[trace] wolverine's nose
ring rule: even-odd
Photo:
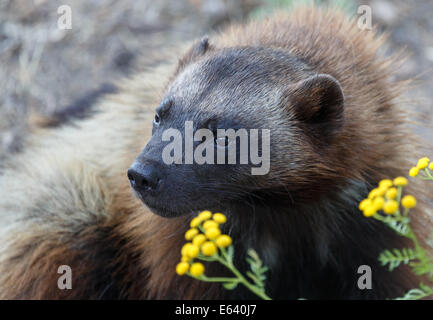
[[[127,175],[130,181],[132,187],[138,191],[142,191],[155,190],[159,184],[160,180],[157,169],[151,165],[143,165],[135,163],[128,169]]]

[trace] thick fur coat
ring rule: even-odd
[[[174,272],[192,213],[182,217],[167,219],[153,214],[132,194],[126,174],[128,168],[150,138],[155,107],[160,104],[165,88],[191,64],[212,54],[212,50],[200,58],[192,49],[178,62],[173,57],[120,83],[116,93],[106,95],[94,108],[94,112],[88,118],[51,129],[41,129],[33,135],[22,153],[8,160],[3,166],[0,179],[0,298],[15,299],[63,299],[228,298],[252,297],[242,290],[226,291],[218,284],[209,285],[186,277],[179,277]],[[302,134],[295,136],[293,162],[301,165],[290,168],[282,161],[274,163],[272,175],[281,183],[297,187],[290,207],[253,208],[241,216],[229,211],[228,233],[235,239],[237,255],[242,258],[247,247],[254,247],[270,268],[267,286],[269,295],[276,298],[386,298],[400,295],[418,283],[403,266],[391,274],[377,262],[378,253],[384,249],[403,246],[404,242],[384,226],[362,216],[356,205],[380,179],[405,175],[415,154],[412,137],[407,128],[407,117],[398,99],[404,84],[392,82],[392,71],[399,67],[400,58],[385,58],[379,53],[385,40],[373,31],[360,31],[355,23],[337,11],[302,8],[287,14],[278,14],[264,21],[231,27],[209,40],[212,48],[262,47],[281,50],[302,59],[314,72],[332,75],[341,85],[345,98],[344,125],[326,152],[313,146],[317,135]],[[362,291],[357,288],[357,266],[368,263],[373,269],[373,290]],[[60,291],[57,286],[59,265],[70,265],[73,273],[73,289]],[[423,199],[420,195],[416,227],[424,236],[431,219],[424,214]],[[280,145],[277,152],[284,153],[289,146]],[[220,272],[209,267],[210,273]],[[278,124],[285,119],[274,119]],[[415,188],[411,193],[420,194]]]

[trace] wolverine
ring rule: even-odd
[[[215,283],[211,284],[176,275],[175,268],[190,220],[201,210],[221,211],[229,218],[222,231],[232,236],[236,254],[235,264],[242,272],[248,268],[245,259],[247,249],[254,248],[267,267],[266,292],[273,299],[381,299],[401,296],[420,282],[404,265],[391,272],[379,264],[378,257],[383,249],[409,246],[405,240],[382,223],[363,217],[357,205],[381,179],[405,175],[415,151],[415,138],[408,128],[407,107],[399,102],[405,83],[393,81],[393,72],[403,63],[400,56],[384,56],[383,49],[385,38],[372,30],[359,30],[356,22],[335,9],[300,7],[287,13],[278,13],[266,19],[229,27],[221,33],[196,41],[177,62],[171,56],[151,69],[142,71],[119,83],[116,90],[102,97],[86,117],[36,131],[20,154],[12,157],[3,166],[0,181],[0,299],[245,299],[256,297],[240,286],[230,291]],[[219,163],[186,164],[185,145],[170,165],[163,160],[163,150],[170,142],[163,135],[171,129],[186,133],[185,123],[193,123],[192,132],[208,128],[215,138],[207,140],[207,149],[228,151],[233,141],[216,133],[221,129],[269,131],[269,173],[254,175],[251,170],[257,165],[251,160]],[[414,219],[415,230],[424,237],[431,223],[424,198],[420,196]],[[58,266],[68,265],[72,271],[72,290],[60,290],[57,285]],[[368,265],[372,271],[372,288],[364,290],[358,288],[358,267]],[[206,268],[207,276],[224,275],[226,271],[211,263]],[[410,183],[408,193],[422,195],[415,183]],[[234,151],[234,160],[241,160],[240,143]],[[264,144],[258,144],[259,154],[265,154]],[[193,148],[202,141],[193,140]]]

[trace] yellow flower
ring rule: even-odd
[[[196,228],[197,227],[201,224],[202,220],[198,217],[196,217],[192,219],[190,223],[190,227],[192,228]]]
[[[205,269],[204,265],[202,263],[198,262],[191,264],[190,271],[191,275],[198,277],[204,273]]]
[[[383,211],[387,214],[394,214],[398,209],[398,205],[397,201],[393,200],[389,200],[384,204]]]
[[[371,206],[367,206],[363,212],[364,216],[366,217],[370,217],[375,215],[377,211],[375,209],[373,205],[369,205]]]
[[[429,166],[430,159],[426,157],[419,159],[419,160],[417,164],[417,168],[419,169],[423,169],[427,168],[428,164]]]
[[[181,262],[177,264],[176,269],[176,273],[179,275],[183,275],[188,271],[189,267],[189,263],[185,262]]]
[[[431,162],[429,166],[429,169],[432,170],[433,170],[433,162]]]
[[[186,256],[182,256],[181,258],[181,262],[188,262],[192,259],[190,257]]]
[[[385,180],[381,180],[379,183],[379,188],[388,188],[392,186],[393,184],[391,180],[389,179],[383,179]]]
[[[418,175],[419,173],[419,169],[416,167],[414,167],[410,169],[409,174],[411,177],[414,177]]]
[[[227,220],[225,215],[221,213],[215,213],[213,216],[213,220],[220,224],[222,224],[226,222],[226,220]]]
[[[403,207],[409,209],[410,209],[416,206],[416,199],[415,197],[411,195],[406,195],[408,196],[403,197],[401,202]]]
[[[382,197],[376,197],[373,202],[373,206],[376,211],[380,210],[382,209],[385,202],[384,198]]]
[[[192,243],[197,246],[200,247],[200,245],[206,241],[206,236],[203,234],[199,234],[197,235],[193,238]]]
[[[193,229],[189,229],[185,234],[185,238],[186,240],[190,240],[194,238],[199,232],[199,230],[195,228],[191,228]]]
[[[200,219],[204,221],[205,220],[207,220],[211,218],[212,217],[212,213],[210,211],[206,210],[204,211],[202,211],[198,216]]]
[[[192,247],[192,243],[188,242],[189,243],[184,244],[181,250],[181,255],[184,256],[188,256],[188,254],[187,253],[190,247],[191,245]]]
[[[205,222],[204,221],[203,228],[206,230],[210,228],[218,228],[219,226],[219,225],[216,221],[212,220],[209,220]]]
[[[369,199],[365,199],[359,204],[359,208],[361,211],[365,210],[366,207],[372,204],[372,201]]]
[[[230,236],[226,235],[222,235],[218,236],[215,242],[218,247],[223,248],[230,246],[232,243],[232,238]]]
[[[378,190],[378,188],[373,188],[375,189],[371,190],[368,196],[369,199],[372,199],[377,196]]]
[[[384,196],[384,195],[388,189],[388,188],[383,186],[378,188],[377,189],[376,196],[380,197]]]
[[[191,244],[186,251],[186,256],[192,258],[193,258],[197,257],[200,251],[198,246],[193,244]]]
[[[397,197],[398,192],[397,188],[393,188],[395,187],[391,188],[387,191],[385,195],[386,197],[387,198],[393,200]]]
[[[217,237],[221,234],[221,232],[219,228],[211,227],[212,228],[208,228],[205,232],[206,237],[211,240],[215,239]]]
[[[207,241],[203,243],[201,247],[201,251],[204,255],[208,256],[212,256],[213,255],[217,252],[217,248],[215,244],[211,241]]]
[[[407,185],[408,184],[408,180],[406,178],[402,177],[398,177],[394,179],[394,182],[393,180],[395,186],[402,186],[402,187]]]

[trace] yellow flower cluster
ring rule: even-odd
[[[176,265],[176,273],[179,275],[184,275],[189,271],[190,274],[197,277],[203,274],[205,270],[205,268],[203,264],[199,262],[194,262],[193,259],[198,257],[201,254],[209,257],[217,254],[219,248],[226,248],[232,244],[232,240],[230,236],[221,233],[219,226],[227,221],[226,216],[221,213],[213,213],[207,210],[201,212],[198,216],[192,219],[190,223],[190,228],[185,234],[185,239],[189,241],[181,248],[181,262]]]
[[[378,187],[373,189],[369,194],[368,198],[363,200],[359,205],[359,209],[363,212],[364,216],[368,217],[372,217],[380,211],[382,211],[386,214],[391,215],[396,213],[399,211],[400,199],[402,192],[402,188],[408,184],[408,180],[403,177],[398,177],[393,180],[386,179],[379,182]],[[408,194],[401,199],[401,204],[403,208],[410,209],[416,206],[416,198]]]
[[[427,167],[431,170],[433,170],[433,162],[430,162],[430,160],[428,157],[424,157],[424,158],[419,159],[417,164],[416,166],[411,168],[409,172],[409,174],[411,177],[415,177],[419,174],[420,170],[423,170],[427,168]]]

